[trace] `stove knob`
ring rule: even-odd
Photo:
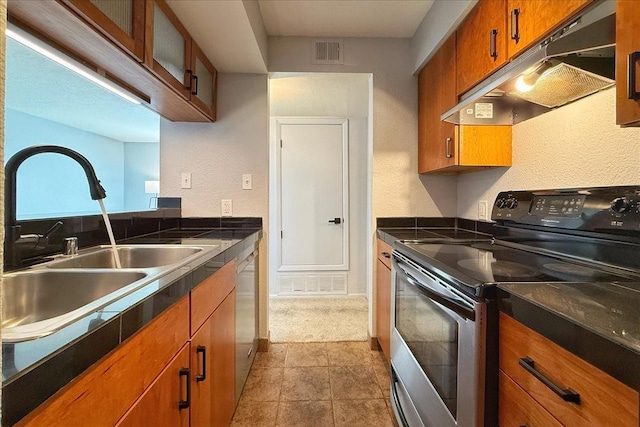
[[[614,199],[611,203],[611,210],[614,212],[619,213],[623,213],[629,211],[633,206],[633,201],[628,199],[625,197],[621,197]]]
[[[502,198],[496,200],[496,207],[497,207],[501,209],[505,207],[506,207],[506,199]]]
[[[506,207],[509,209],[513,209],[518,206],[518,202],[516,198],[510,198],[506,200]]]

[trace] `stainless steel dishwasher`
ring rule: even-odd
[[[258,288],[257,271],[258,251],[256,247],[252,246],[241,253],[238,258],[236,273],[236,403],[238,402],[255,356],[258,342]]]

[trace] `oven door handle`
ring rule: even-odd
[[[475,321],[475,311],[474,311],[463,306],[463,302],[442,294],[434,290],[423,285],[416,279],[406,272],[407,271],[402,270],[408,282],[412,285],[428,298],[442,306],[452,311],[462,317],[470,320]]]

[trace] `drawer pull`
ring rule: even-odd
[[[386,252],[381,252],[381,255],[385,258],[390,259],[391,257],[390,253],[385,251]]]
[[[518,43],[520,38],[519,23],[519,16],[520,12],[519,8],[516,8],[511,11],[511,39],[515,41],[516,45]]]
[[[182,368],[179,372],[179,377],[186,377],[186,396],[185,400],[179,400],[178,406],[180,410],[189,408],[190,404],[191,393],[191,389],[190,370],[187,368]]]
[[[630,54],[628,60],[628,98],[634,100],[640,100],[640,92],[637,91],[636,86],[636,69],[637,63],[640,59],[640,51],[637,51]]]
[[[492,29],[490,33],[490,56],[495,60],[496,60],[498,56],[497,47],[497,38],[498,30],[496,29]]]
[[[580,394],[569,388],[565,389],[560,388],[535,368],[535,363],[530,357],[520,358],[518,364],[531,374],[565,401],[580,404]]]
[[[197,346],[196,349],[196,354],[202,354],[201,374],[197,375],[196,376],[196,382],[200,382],[205,380],[206,378],[206,347],[204,346]]]

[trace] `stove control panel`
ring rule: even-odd
[[[494,204],[491,220],[501,223],[511,223],[606,233],[623,234],[629,230],[634,235],[640,236],[640,186],[622,186],[618,187],[605,187],[578,189],[563,189],[524,191],[507,191],[499,193]]]

